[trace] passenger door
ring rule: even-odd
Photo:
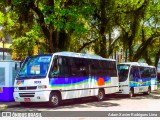
[[[134,87],[134,93],[138,93],[142,84],[142,80],[140,78],[140,72],[138,66],[132,66],[130,73],[130,86],[133,87]]]

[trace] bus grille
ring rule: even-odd
[[[19,93],[19,96],[22,97],[34,97],[35,93]]]
[[[36,86],[31,86],[27,87],[19,87],[19,90],[34,90],[38,87]]]

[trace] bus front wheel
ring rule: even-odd
[[[60,105],[61,101],[60,95],[57,93],[55,92],[50,94],[49,105],[51,107],[56,107]]]
[[[132,89],[130,89],[129,94],[130,99],[132,97],[134,97],[134,90]]]

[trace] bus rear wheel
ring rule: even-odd
[[[147,92],[144,93],[147,95],[149,95],[151,92],[151,87],[149,85]]]
[[[105,96],[105,93],[103,89],[99,89],[97,99],[99,100],[97,101],[101,101],[104,100]]]
[[[49,105],[51,107],[55,107],[59,106],[61,102],[61,98],[59,94],[55,92],[50,94]]]

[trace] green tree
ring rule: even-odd
[[[159,41],[160,32],[160,28],[158,27],[160,24],[159,20],[160,16],[159,15],[160,11],[159,4],[160,6],[160,2],[159,0],[157,1],[149,1],[149,4],[143,18],[143,22],[141,32],[141,44],[138,49],[137,49],[133,59],[136,61],[141,58],[143,58],[145,59],[147,63],[152,64],[156,66],[157,66],[159,58],[160,58],[159,49],[160,39]]]
[[[11,0],[13,1],[8,0],[2,0],[0,3],[1,7],[0,18],[0,24],[7,33],[11,34],[13,39],[15,39],[13,42],[13,49],[16,45],[20,47],[23,42],[23,46],[26,46],[25,42],[27,41],[34,45],[39,43],[43,44],[48,52],[65,51],[63,50],[75,51],[79,52],[85,49],[93,51],[94,50],[96,54],[98,54],[104,57],[108,57],[114,53],[114,51],[121,51],[122,48],[126,56],[125,59],[127,61],[137,61],[143,58],[147,63],[156,65],[159,58],[159,40],[160,32],[159,28],[160,8],[160,0],[113,0],[106,0],[108,1],[101,0],[97,0],[93,1],[89,0],[83,0],[81,1],[75,0]],[[119,37],[113,39],[113,35],[115,30],[119,32]],[[28,55],[32,55],[32,52],[30,53],[25,50],[24,54]],[[27,50],[33,50],[30,45]],[[33,35],[27,36],[32,31]],[[38,26],[38,30],[35,29],[35,26]]]
[[[23,23],[24,21],[27,23],[34,22],[38,23],[41,28],[41,29],[49,44],[49,50],[50,52],[54,52],[63,50],[67,50],[68,46],[70,45],[71,35],[74,32],[80,32],[85,30],[83,18],[87,18],[92,11],[92,9],[88,6],[83,3],[83,1],[79,2],[75,0],[61,0],[39,0],[41,1],[33,0],[14,0],[8,5],[13,6],[12,11],[16,11],[18,14],[19,18]],[[29,18],[30,20],[27,19]]]
[[[24,36],[18,37],[18,38],[13,40],[11,47],[12,49],[12,53],[13,51],[16,55],[16,58],[13,59],[22,60],[27,56],[29,56],[33,55],[34,51],[34,49],[36,46],[39,47],[38,45],[40,44],[39,41],[40,36],[39,31],[37,26],[36,26],[30,31],[25,33]]]

